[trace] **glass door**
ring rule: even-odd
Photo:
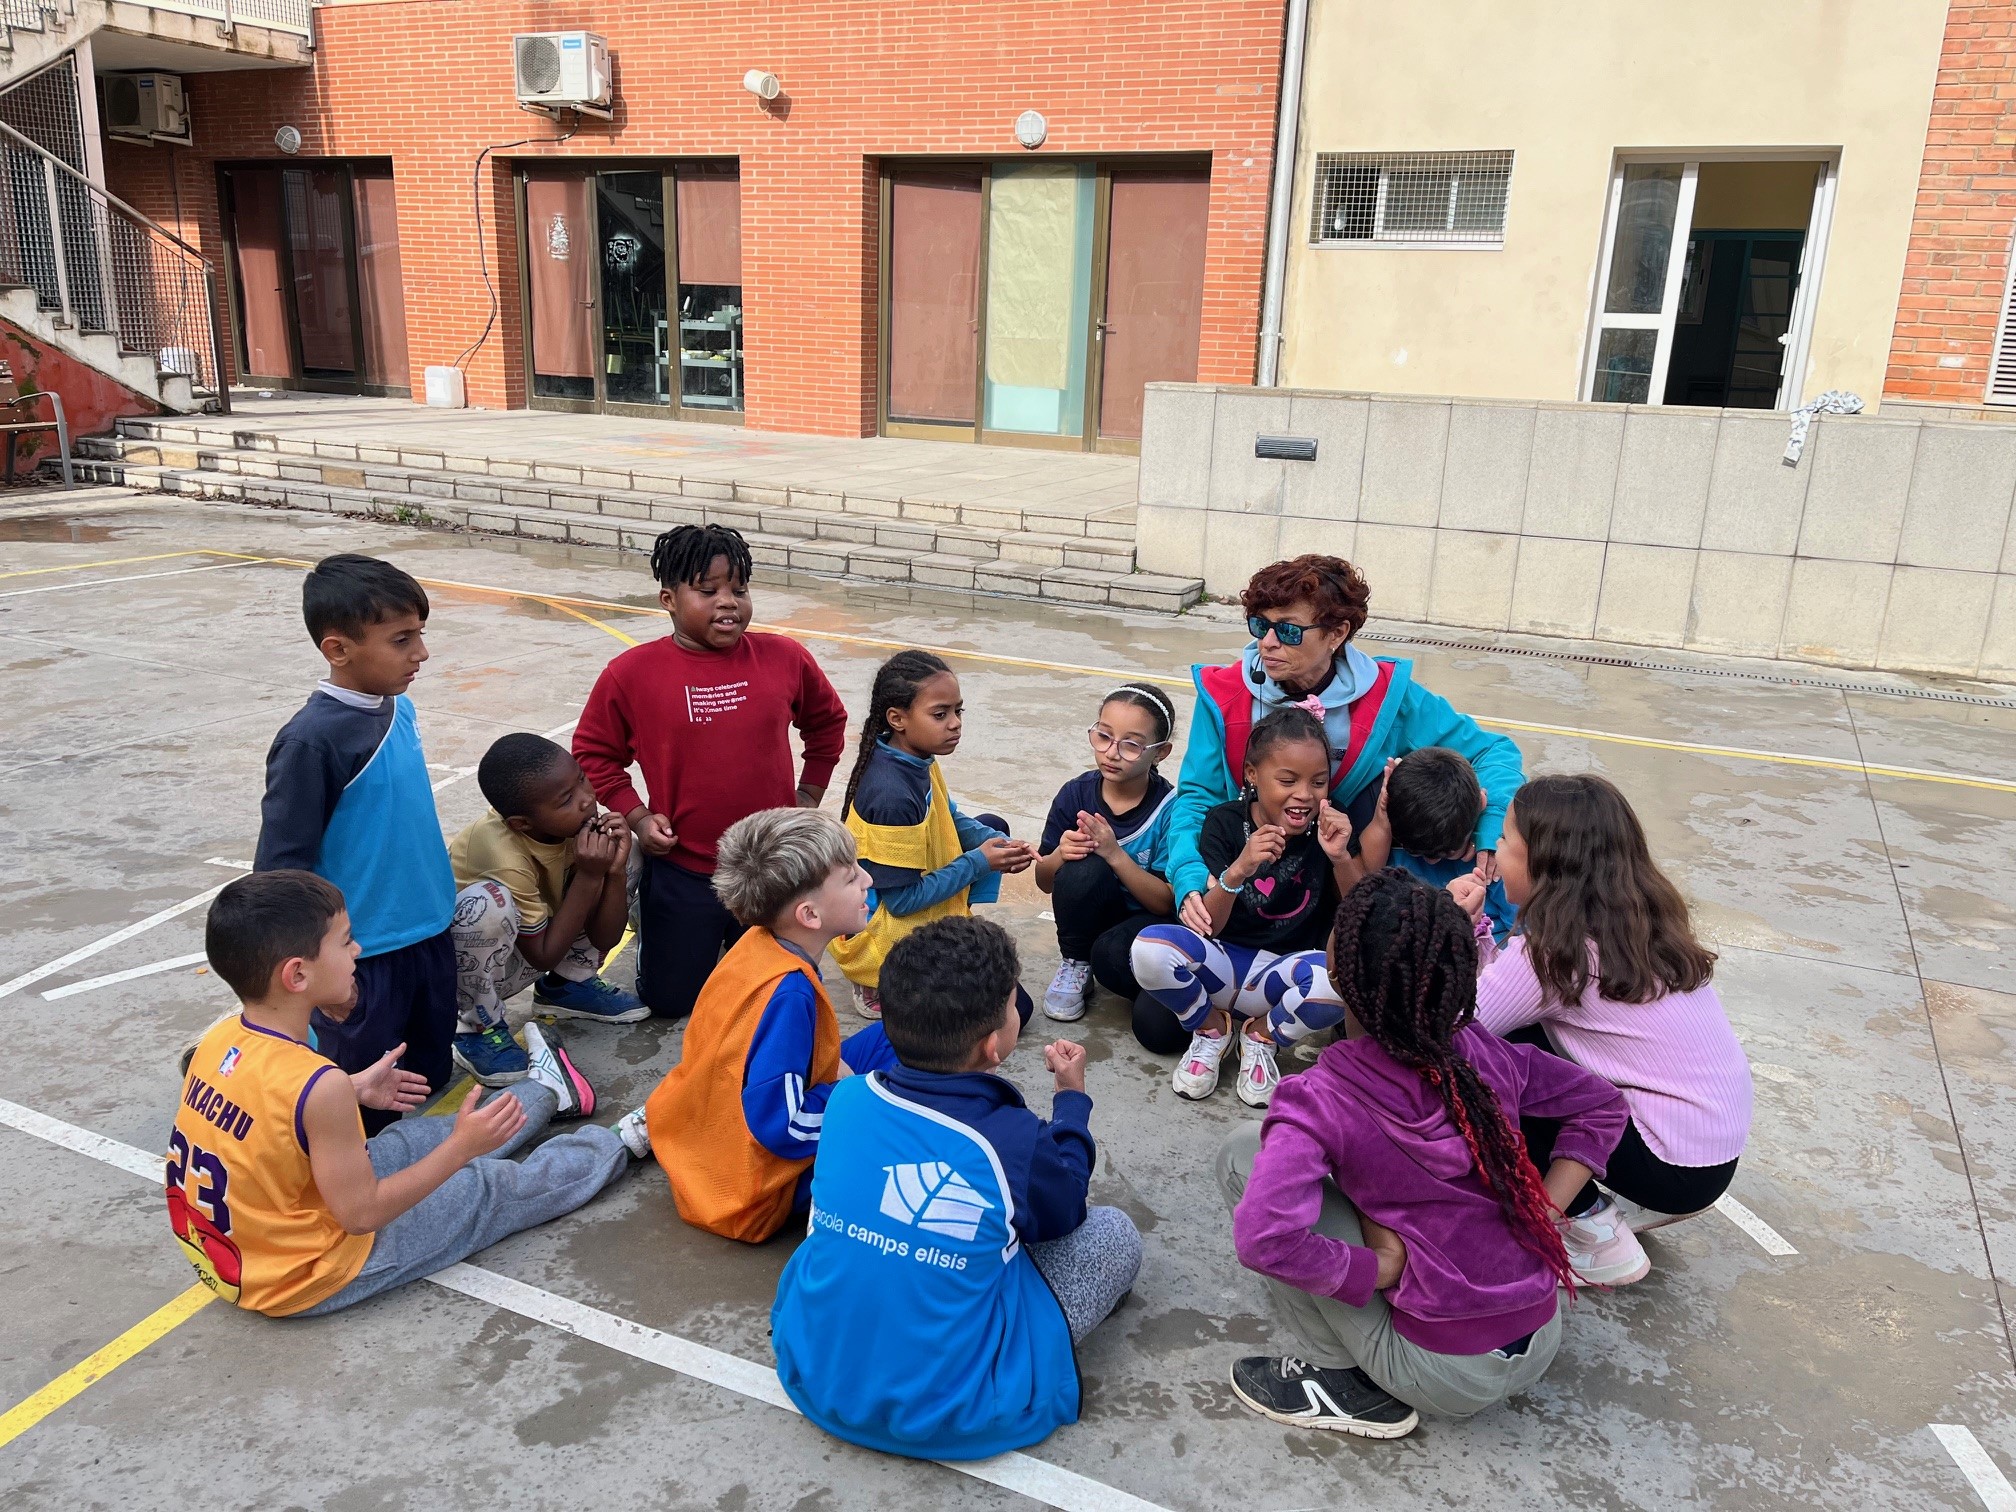
[[[1084,437],[1097,179],[1090,164],[1039,161],[995,167],[987,195],[981,439],[990,442],[1045,444]]]
[[[303,377],[354,381],[358,376],[347,177],[339,168],[284,169],[282,179],[287,242],[301,370]]]
[[[1612,230],[1599,280],[1597,330],[1586,397],[1599,402],[1642,404],[1664,391],[1685,262],[1686,228],[1690,226],[1699,165],[1675,162],[1622,164],[1613,182],[1610,221]]]
[[[1097,408],[1099,441],[1139,444],[1146,383],[1160,381],[1195,382],[1201,331],[1209,188],[1208,169],[1115,171],[1111,174],[1105,261],[1103,315],[1094,333],[1099,358]]]
[[[526,165],[519,178],[524,322],[529,360],[529,402],[537,407],[686,419],[739,421],[745,400],[739,168],[734,162],[616,167]]]

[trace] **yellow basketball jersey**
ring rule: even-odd
[[[373,1235],[349,1235],[330,1213],[313,1181],[302,1114],[309,1088],[324,1074],[343,1075],[328,1059],[298,1041],[232,1016],[213,1026],[199,1044],[190,1064],[167,1155],[166,1194],[173,1233],[203,1281],[222,1297],[244,1308],[277,1317],[299,1312],[326,1300],[356,1277],[371,1252]]]

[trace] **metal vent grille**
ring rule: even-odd
[[[1493,246],[1502,244],[1514,154],[1510,150],[1441,153],[1319,153],[1309,239],[1315,244],[1384,242]]]
[[[114,131],[136,129],[139,125],[139,111],[140,93],[137,81],[130,77],[116,75],[108,78],[105,84],[105,96],[107,124]]]
[[[517,70],[520,93],[535,95],[550,93],[559,85],[561,73],[561,51],[549,36],[529,35],[517,38]]]
[[[2016,319],[2012,319],[2016,304],[2016,248],[2012,248],[2009,272],[2005,287],[1992,355],[1985,403],[1999,405],[2016,405]]]

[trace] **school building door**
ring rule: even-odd
[[[1210,171],[1202,162],[1048,160],[885,164],[882,179],[879,420],[882,434],[1078,450],[1136,451],[1139,447],[1145,383],[1194,380],[1198,372]]]

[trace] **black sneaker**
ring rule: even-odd
[[[1374,1439],[1395,1439],[1406,1435],[1419,1424],[1416,1411],[1387,1393],[1359,1368],[1341,1369],[1316,1367],[1293,1357],[1254,1356],[1236,1361],[1229,1376],[1234,1394],[1251,1410],[1272,1420],[1292,1426],[1332,1430]]]

